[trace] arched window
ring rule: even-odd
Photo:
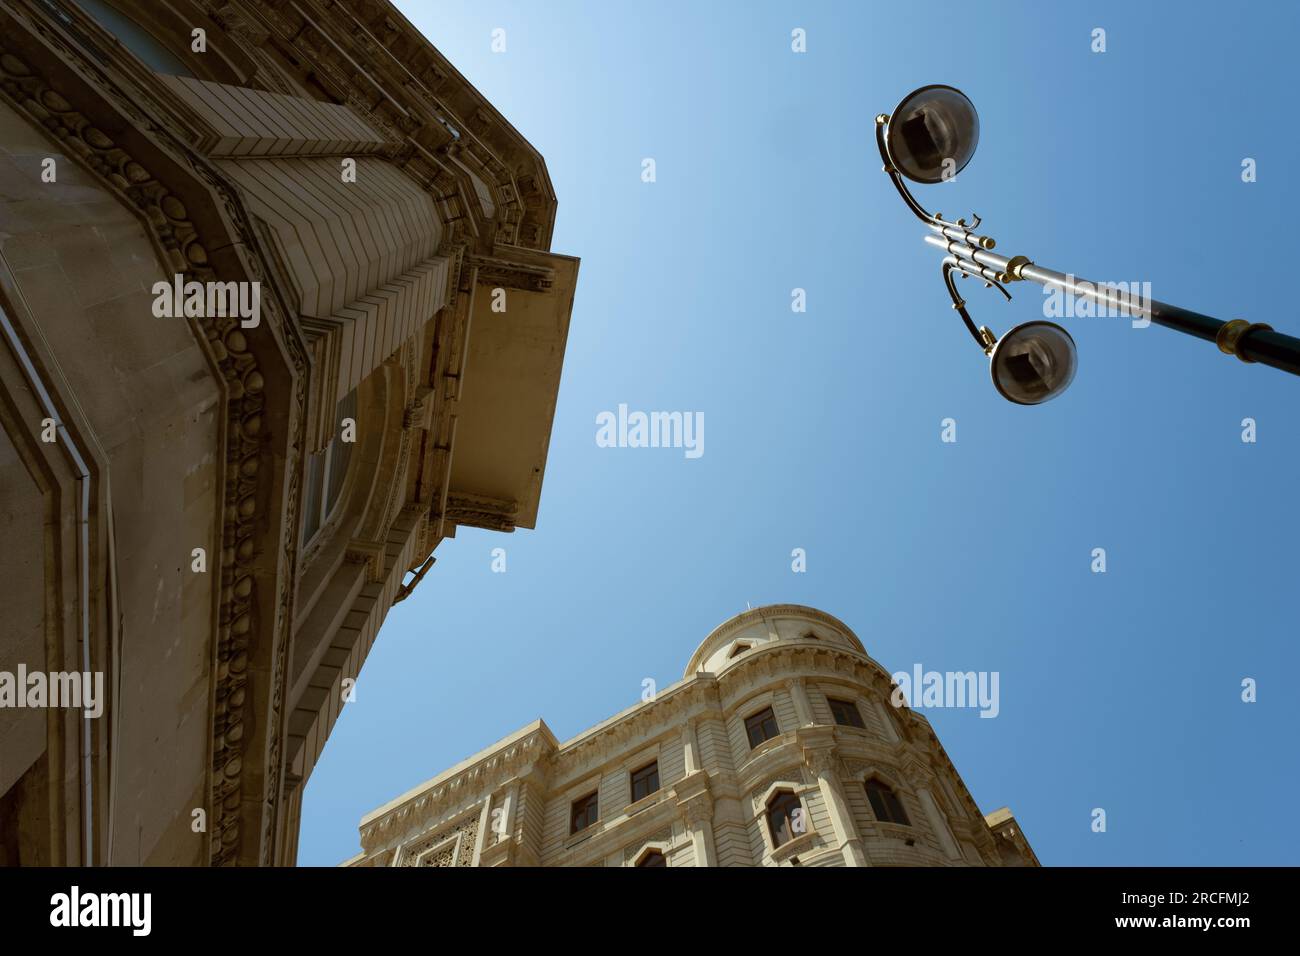
[[[774,847],[779,847],[807,831],[801,802],[795,794],[789,791],[780,791],[772,796],[767,805],[767,822]]]
[[[878,821],[910,826],[910,821],[901,801],[892,788],[882,780],[872,777],[865,781],[866,793],[873,812]]]
[[[134,55],[153,71],[160,74],[193,77],[193,72],[175,52],[153,34],[132,19],[103,0],[74,0],[77,4]]]
[[[737,643],[728,655],[728,659],[733,659],[750,649],[751,645],[746,643]]]
[[[666,859],[663,853],[657,850],[651,850],[644,854],[636,864],[637,867],[644,868],[667,867]]]
[[[308,458],[304,499],[302,545],[309,543],[326,521],[337,503],[344,484],[355,438],[355,423],[357,411],[357,394],[354,388],[336,406],[335,435],[323,450],[312,455]],[[349,434],[345,435],[344,421],[354,422]]]

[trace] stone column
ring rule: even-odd
[[[679,808],[686,822],[694,849],[696,866],[717,867],[717,857],[712,826],[713,810],[713,800],[708,788],[708,775],[703,771],[697,771],[680,780],[675,787]]]
[[[814,723],[811,705],[802,678],[794,678],[786,680],[785,684],[793,700],[799,726],[807,726]]]
[[[485,849],[495,844],[495,834],[491,832],[492,820],[491,813],[493,799],[490,791],[485,797],[480,815],[474,850],[472,858],[471,866],[480,866],[480,860]]]
[[[891,743],[896,744],[900,742],[900,737],[892,714],[889,713],[886,708],[892,709],[892,705],[887,702],[883,704],[878,700],[872,700],[878,714],[886,735]]]
[[[544,804],[546,789],[546,771],[537,764],[532,764],[519,772],[511,790],[512,799],[507,826],[507,839],[515,839],[516,829],[519,837],[511,850],[511,865],[528,866],[540,866],[540,859],[542,836],[541,827],[537,822],[541,815],[534,814],[530,825],[531,807],[535,804]]]
[[[518,804],[518,783],[512,782],[505,792],[500,806],[501,812],[498,818],[500,820],[499,829],[494,831],[495,838],[487,845],[492,845],[496,842],[506,842],[512,839],[515,812]]]
[[[817,778],[819,788],[831,822],[836,843],[842,853],[846,866],[855,867],[869,866],[861,839],[857,832],[855,824],[835,766],[834,752],[830,749],[805,750],[805,761]]]
[[[918,797],[924,808],[929,822],[947,857],[952,860],[961,860],[962,856],[953,836],[942,813],[927,786],[918,786],[916,790]]]
[[[682,742],[684,758],[684,771],[687,776],[701,769],[698,739],[696,732],[694,719],[689,719],[683,728],[682,733]]]

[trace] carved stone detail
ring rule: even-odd
[[[459,824],[425,837],[421,837],[401,848],[401,858],[397,866],[406,867],[432,867],[471,866],[480,818],[476,813]],[[449,841],[451,845],[430,856],[421,856],[427,851]],[[459,840],[454,839],[459,835]]]
[[[276,601],[280,631],[260,630],[255,616],[259,525],[263,522],[274,468],[265,421],[264,377],[235,316],[192,319],[227,387],[227,464],[220,568],[222,593],[216,654],[211,807],[211,862],[218,865],[234,862],[239,852],[245,727],[252,705],[247,692],[247,668],[259,639],[273,639],[264,823],[260,861],[271,863],[282,773],[280,733],[293,575],[284,575]],[[26,62],[0,43],[0,89],[16,108],[45,130],[128,207],[136,209],[156,245],[165,268],[196,282],[218,279],[209,259],[210,242],[203,241],[183,201],[148,168],[96,127]],[[76,49],[39,21],[29,24],[129,116],[148,128],[165,148],[213,189],[246,249],[259,250],[258,238],[231,188],[211,169],[149,120]],[[291,566],[297,549],[298,459],[302,447],[300,422],[287,466],[286,514],[281,547]],[[283,315],[273,286],[262,295],[262,335],[285,330]],[[287,350],[299,373],[297,402],[304,402],[307,358],[297,335],[284,334]],[[252,281],[264,281],[255,254],[241,257]]]
[[[514,532],[518,511],[518,507],[516,502],[468,494],[449,494],[443,518],[457,524],[505,532]]]
[[[769,788],[774,784],[781,783],[790,783],[795,786],[802,786],[806,783],[803,768],[799,766],[793,766],[769,775],[756,785],[750,788],[750,796],[756,813],[763,807],[762,801]]]
[[[366,579],[368,583],[380,583],[384,580],[385,548],[383,542],[372,542],[353,539],[348,542],[345,559],[349,564],[366,564]]]
[[[630,862],[641,855],[648,844],[653,843],[665,844],[671,846],[672,840],[672,827],[668,826],[657,831],[653,834],[630,845],[624,849],[623,858],[625,863]]]

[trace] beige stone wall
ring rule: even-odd
[[[46,363],[41,375],[63,401],[79,447],[93,468],[102,529],[111,521],[113,539],[94,542],[90,572],[98,588],[112,572],[117,629],[111,646],[94,663],[111,677],[117,703],[102,733],[113,741],[116,782],[130,798],[109,818],[114,863],[194,864],[203,859],[204,840],[190,831],[190,809],[205,806],[210,727],[209,683],[215,576],[190,573],[191,548],[203,547],[215,562],[220,464],[220,387],[187,319],[154,319],[150,287],[168,274],[141,223],[58,146],[0,101],[0,178],[7,185],[0,209],[1,268],[7,273],[9,309]],[[35,638],[46,618],[44,583],[59,569],[49,554],[19,548],[31,587],[14,587],[24,576],[6,577],[5,639],[0,642],[0,669],[12,671],[20,660],[33,669],[82,669],[66,645],[77,633],[62,633],[63,654],[53,654]],[[31,738],[19,754],[3,744],[7,776],[25,770]],[[41,183],[41,158],[56,160],[57,182]],[[34,435],[40,424],[25,415],[11,426]],[[37,543],[43,535],[15,525],[21,541]],[[37,506],[29,494],[25,508],[5,509],[15,520]],[[77,606],[76,590],[61,594],[59,604]],[[18,465],[9,457],[6,475],[18,481]]]
[[[857,636],[835,618],[810,608],[782,605],[746,612],[716,628],[693,655],[682,681],[563,744],[539,720],[363,818],[361,825],[362,852],[347,865],[463,865],[448,855],[417,861],[413,850],[475,810],[492,824],[479,832],[474,865],[631,866],[651,849],[663,853],[669,865],[988,866],[1037,864],[1027,842],[1005,809],[985,821],[924,717],[888,704],[892,684],[887,673],[867,655]],[[768,801],[783,791],[799,798],[807,831],[776,847],[766,817]],[[864,785],[872,777],[888,782],[906,810],[907,824],[876,819]],[[778,735],[751,748],[744,718],[770,705],[778,723]],[[630,773],[652,761],[658,763],[660,790],[634,803],[630,798]],[[572,803],[594,791],[599,795],[598,823],[574,834],[569,827]],[[864,729],[836,724],[827,697],[853,701],[863,717]]]
[[[164,45],[190,76],[157,75],[128,42],[74,4],[57,21],[40,0],[0,4],[0,303],[13,330],[0,344],[0,528],[14,537],[1,565],[7,594],[0,668],[80,669],[82,647],[112,688],[104,718],[85,726],[77,714],[0,710],[0,863],[292,864],[303,787],[345,707],[344,683],[357,678],[387,612],[430,570],[432,551],[461,524],[504,531],[535,523],[578,262],[548,251],[556,201],[539,155],[387,2],[113,0],[113,6]],[[259,283],[262,310],[254,327],[219,314],[167,320],[152,315],[153,283],[179,275],[187,281]],[[333,508],[305,520],[311,458],[337,444],[339,399],[356,394],[356,436]],[[476,299],[500,288],[517,297],[513,325],[498,321],[491,337],[470,334]],[[519,793],[521,839],[531,840],[543,814],[541,790]],[[39,441],[45,391],[62,428],[57,443]],[[207,53],[187,49],[195,16],[207,29]],[[57,160],[57,181],[40,181],[45,157]],[[193,548],[205,548],[207,569],[191,571]],[[356,180],[342,178],[344,160],[356,160]]]

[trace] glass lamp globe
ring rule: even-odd
[[[886,149],[893,165],[904,177],[920,184],[934,184],[956,175],[969,163],[979,142],[979,120],[973,104],[961,91],[947,85],[930,85],[916,90],[904,97],[890,116],[886,133]]]
[[[993,382],[999,393],[1012,402],[1024,405],[1040,404],[1059,396],[1071,384],[1077,369],[1077,351],[1074,341],[1065,329],[1053,322],[1033,321],[1013,328],[996,343],[990,358],[990,368]]]

